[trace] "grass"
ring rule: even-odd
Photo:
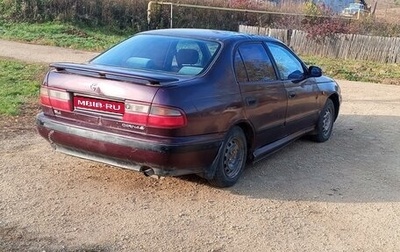
[[[101,51],[132,35],[119,30],[108,30],[104,28],[97,28],[97,29],[70,24],[54,22],[40,23],[17,23],[0,21],[0,38],[20,41],[38,44],[49,45],[92,51]],[[337,79],[383,83],[388,84],[400,84],[400,64],[385,64],[368,61],[345,60],[310,56],[303,56],[307,64],[321,66],[325,74]]]
[[[99,28],[97,29],[86,27],[85,28],[75,25],[64,23],[53,22],[41,23],[25,23],[3,22],[0,21],[0,38],[5,39],[31,43],[38,44],[55,46],[92,51],[101,51],[131,35],[129,34],[121,34],[121,31],[111,31]]]
[[[339,79],[355,81],[371,82],[387,84],[391,84],[400,85],[400,64],[379,63],[371,61],[349,60],[335,59],[322,57],[308,56],[304,56],[302,57],[308,65],[317,65],[321,67],[325,75],[330,76],[336,79]]]
[[[13,116],[19,114],[22,105],[30,99],[38,97],[39,87],[45,72],[46,67],[42,65],[22,63],[14,60],[4,59],[0,58],[0,80],[0,114]]]
[[[132,34],[123,34],[119,31],[111,31],[99,29],[86,28],[70,24],[54,23],[31,24],[25,23],[8,23],[0,20],[0,38],[4,39],[28,42],[31,43],[64,47],[93,51],[101,51],[126,38]],[[12,60],[0,58],[0,104],[0,114],[7,115],[17,115],[20,113],[21,105],[28,100],[38,96],[39,86],[43,78],[44,73],[47,67],[41,65],[24,63]],[[323,69],[325,74],[336,79],[371,82],[400,85],[400,64],[385,64],[368,61],[362,61],[335,59],[311,56],[303,56],[303,58],[308,65],[318,65]]]

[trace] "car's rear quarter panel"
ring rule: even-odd
[[[153,104],[164,104],[175,107],[182,108],[187,116],[187,126],[179,130],[181,135],[195,135],[219,133],[224,133],[230,129],[228,128],[244,118],[242,99],[239,87],[235,79],[231,61],[231,57],[225,57],[222,55],[211,69],[204,74],[170,87],[161,88],[155,97]]]

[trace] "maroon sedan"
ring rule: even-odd
[[[40,96],[42,111],[37,117],[37,131],[58,151],[68,154],[142,172],[146,175],[173,176],[193,173],[205,178],[212,184],[219,187],[233,186],[239,178],[247,162],[255,162],[302,136],[309,134],[318,142],[324,142],[330,138],[334,121],[337,117],[341,101],[340,89],[335,81],[321,75],[321,69],[315,66],[308,67],[284,44],[272,38],[225,31],[190,29],[167,29],[142,32],[122,42],[85,64],[59,63],[52,64],[41,87]]]

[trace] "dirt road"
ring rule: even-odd
[[[56,47],[47,46],[30,44],[21,43],[3,40],[0,39],[0,57],[4,57],[9,58],[20,60],[28,62],[45,63],[58,62],[84,62],[92,58],[97,55],[97,53],[81,51],[72,49],[68,49]]]
[[[9,124],[2,124],[0,143],[0,251],[400,251],[400,86],[393,86],[341,81],[344,102],[330,142],[318,144],[305,140],[299,140],[266,160],[247,168],[237,185],[223,190],[210,187],[206,182],[194,176],[158,180],[145,177],[141,174],[67,156],[53,151],[47,142],[35,133],[33,111]],[[93,54],[78,53],[76,60],[71,52],[58,49],[18,44],[20,53],[25,52],[38,58],[55,52],[57,60],[84,61]],[[18,46],[0,40],[0,54],[10,57],[16,55],[9,50]],[[42,58],[45,63],[53,58]],[[4,43],[8,49],[5,54]]]

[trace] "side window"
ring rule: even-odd
[[[240,46],[238,50],[242,58],[249,81],[253,82],[257,81],[261,81],[276,80],[276,75],[273,66],[269,57],[264,47],[261,43],[251,43],[249,44],[245,44]]]
[[[207,42],[205,43],[207,47],[209,52],[210,52],[210,55],[214,55],[218,49],[219,48],[219,44],[214,42],[210,43],[211,42]]]
[[[248,80],[248,79],[245,67],[242,59],[238,51],[237,51],[235,55],[234,63],[234,67],[237,81],[240,82],[247,82]]]
[[[267,43],[271,53],[274,58],[277,65],[278,70],[282,79],[286,80],[289,79],[301,79],[304,75],[304,70],[302,65],[298,59],[288,50],[280,45],[274,43],[268,42]]]

